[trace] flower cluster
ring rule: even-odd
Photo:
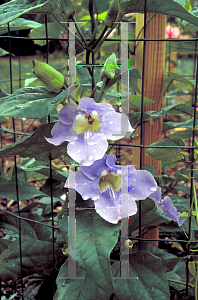
[[[119,166],[115,164],[116,160],[116,155],[105,155],[108,145],[107,139],[116,140],[121,138],[129,131],[133,131],[127,116],[116,112],[111,105],[105,102],[99,103],[95,103],[93,98],[82,98],[79,103],[78,107],[68,105],[62,108],[59,113],[59,121],[54,126],[51,132],[53,138],[46,138],[47,141],[55,145],[60,145],[63,141],[68,141],[68,154],[75,160],[82,165],[80,170],[70,175],[66,182],[65,187],[69,188],[73,188],[81,195],[83,200],[91,198],[94,202],[96,211],[103,219],[115,225],[120,219],[127,218],[137,213],[137,208],[136,201],[145,199],[149,197],[153,199],[157,205],[158,209],[162,210],[166,216],[170,217],[180,225],[183,223],[179,219],[180,213],[176,211],[171,199],[166,196],[161,203],[161,191],[151,173],[145,170],[137,170],[132,166]]]
[[[68,178],[65,187],[74,188],[81,195],[84,200],[91,198],[94,202],[96,211],[102,218],[111,223],[115,224],[121,219],[136,214],[137,210],[136,200],[142,200],[146,198],[157,189],[157,184],[150,172],[143,170],[137,170],[132,166],[121,166],[115,165],[116,157],[115,155],[107,155],[105,154],[103,158],[94,162],[91,166],[82,166],[80,171],[75,172]]]
[[[107,150],[108,144],[107,139],[112,140],[116,140],[124,137],[127,132],[133,130],[126,115],[121,113],[117,113],[111,105],[105,102],[99,103],[95,103],[93,98],[82,98],[79,103],[78,108],[70,105],[68,105],[62,108],[59,113],[59,122],[56,123],[51,132],[53,138],[46,138],[47,141],[55,145],[59,145],[65,141],[69,142],[67,150],[70,157],[79,163],[85,166],[89,166],[95,161],[102,158]]]

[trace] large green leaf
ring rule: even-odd
[[[41,223],[45,221],[45,218],[42,217],[36,214],[28,213],[21,213],[20,216],[29,220],[26,220],[20,219],[21,229],[21,234],[24,236],[49,242],[51,241],[52,233],[52,232],[51,228],[35,222],[39,222]],[[15,216],[6,213],[1,213],[3,214],[0,214],[0,230],[6,234],[9,234],[11,239],[15,239],[15,238],[19,237],[19,221],[17,217],[18,216],[17,212]]]
[[[52,243],[48,242],[41,241],[34,238],[22,236],[21,240],[22,258],[22,276],[25,277],[32,274],[37,273],[47,275],[49,276],[52,270]],[[1,266],[0,271],[0,276],[1,280],[5,281],[12,280],[18,280],[20,277],[20,259],[19,238],[9,244],[8,248],[3,251],[0,255]],[[64,256],[61,250],[55,244],[54,247],[55,265],[59,263],[64,261]]]
[[[9,27],[10,31],[14,31],[28,29],[37,28],[43,25],[35,21],[29,20],[22,18],[17,18],[17,19],[9,23]],[[4,24],[0,26],[0,35],[1,35],[8,32],[8,28],[7,24]]]
[[[155,202],[152,199],[148,198],[145,200],[141,201],[141,211],[142,215],[141,222],[141,226],[142,228],[147,227],[158,226],[159,224],[166,223],[166,224],[171,222],[171,219],[165,216],[163,212],[161,210],[157,209]],[[134,215],[130,217],[129,218],[129,233],[131,233],[139,229],[139,215],[138,213]],[[137,201],[137,205],[139,208],[139,201]]]
[[[120,300],[140,300],[144,299],[149,300],[169,300],[170,298],[168,283],[166,276],[164,273],[163,266],[160,259],[147,251],[141,251],[131,254],[130,257],[129,276],[133,278],[129,279],[115,279],[115,287],[118,293],[116,297]],[[120,277],[120,262],[115,262],[112,266],[114,273],[114,277]]]
[[[194,109],[189,105],[181,103],[182,104],[176,104],[167,106],[157,111],[148,111],[143,113],[143,120],[146,121],[147,121],[152,118],[153,119],[160,118],[164,116],[166,114],[188,114],[192,116],[194,116]],[[129,113],[129,119],[132,126],[134,128],[141,124],[141,113],[139,112],[132,112],[134,113]],[[189,122],[190,125],[188,127],[192,127],[191,123],[192,125],[193,120],[190,120],[185,122]],[[164,128],[165,128],[167,123],[169,124],[170,123],[177,124],[179,123],[167,122],[164,124]],[[181,127],[185,127],[187,126],[179,126]],[[163,129],[165,130],[169,129],[168,127],[167,129]]]
[[[148,0],[147,3],[147,12],[152,13],[162,14],[177,17],[187,21],[197,26],[198,26],[198,18],[192,14],[187,11],[184,7],[175,1],[173,0],[160,0],[162,1],[154,0]],[[142,13],[144,13],[145,0],[129,0],[129,1],[121,2],[120,5],[120,10],[125,14],[133,12]]]
[[[120,229],[120,225],[114,225],[107,222],[103,219],[96,213],[94,209],[86,209],[82,211],[77,209],[75,216],[76,220],[76,257],[74,257],[81,268],[82,268],[86,271],[88,275],[92,277],[103,290],[111,292],[115,292],[113,285],[111,275],[110,258],[110,254],[117,241]],[[59,227],[66,243],[68,244],[68,205],[66,200],[65,205],[59,217]],[[81,200],[75,204],[80,207],[83,205],[89,205],[89,202]],[[90,204],[93,205],[93,203],[90,199]],[[69,253],[72,257],[73,253]]]
[[[34,43],[42,46],[46,44],[46,41],[44,40],[36,40],[36,38],[38,38],[45,37],[46,31],[45,24],[41,25],[40,23],[40,27],[35,28],[31,30],[30,35],[31,38],[34,38]],[[56,22],[51,22],[47,24],[48,32],[48,38],[52,39],[54,38],[58,38],[61,33],[63,29],[60,23]]]
[[[170,163],[182,159],[184,154],[183,150],[180,148],[166,148],[166,146],[185,146],[185,142],[181,139],[177,138],[170,138],[172,139],[167,139],[161,140],[151,144],[150,146],[159,146],[163,148],[148,148],[146,152],[148,154],[152,157],[156,159],[156,160],[160,160],[164,162]]]
[[[24,171],[25,172],[36,172],[44,175],[50,177],[50,169],[49,165],[48,167],[44,165],[39,165],[41,166],[30,167],[22,166],[18,166],[18,172]],[[52,178],[58,180],[62,182],[66,182],[68,176],[68,172],[67,171],[65,172],[60,171],[53,167],[52,168]]]
[[[20,157],[27,157],[34,158],[40,161],[41,160],[49,160],[49,156],[53,159],[55,159],[61,156],[62,155],[66,154],[66,147],[67,143],[65,142],[63,143],[59,146],[55,146],[46,141],[44,137],[51,137],[51,130],[54,124],[50,124],[46,124],[40,127],[30,136],[22,138],[15,143],[12,144],[2,149],[0,149],[0,157],[14,155],[20,155]]]
[[[181,130],[170,133],[170,137],[176,138],[180,138],[185,139],[189,138],[193,136],[193,129],[188,129],[184,130]],[[195,135],[198,136],[198,130],[195,130]],[[170,123],[172,123],[170,124],[168,125],[172,126],[170,125],[173,124],[174,125],[175,123],[171,122],[167,122]],[[178,127],[183,127],[179,124],[181,123],[177,123],[176,124],[178,124]],[[166,128],[166,124],[164,124],[163,129],[165,129]]]
[[[55,110],[58,105],[62,101],[67,97],[68,92],[69,91],[65,90],[58,95],[48,90],[44,87],[26,87],[19,89],[12,94],[4,97],[0,98],[1,111],[1,115],[3,116],[20,117],[31,118],[31,119],[44,117],[50,114]]]
[[[182,122],[167,122],[163,124],[163,130],[166,131],[164,130],[169,130],[175,128],[193,128],[194,119],[192,119]],[[198,122],[196,119],[196,123],[195,126],[198,126]]]
[[[57,290],[55,296],[54,295],[54,300],[66,300],[64,299],[73,300],[92,300],[96,299],[101,300],[106,300],[110,298],[111,294],[111,292],[105,291],[100,288],[97,284],[95,280],[90,276],[84,270],[80,268],[78,264],[76,266],[76,277],[81,277],[85,279],[66,279],[68,276],[68,261],[67,261],[61,266],[56,282],[57,286]]]
[[[161,261],[163,266],[164,272],[168,272],[173,270],[179,261],[181,261],[181,258],[171,254],[155,246],[150,243],[144,242],[143,244],[142,242],[141,249],[143,251],[148,251],[157,257],[159,257]],[[135,243],[132,249],[134,253],[139,251],[139,246],[137,242],[136,245]]]
[[[182,23],[183,29],[184,27],[185,32],[188,32],[194,35],[194,37],[196,37],[197,27],[198,26],[195,26],[192,24],[184,20]],[[196,7],[195,7],[189,12],[196,16],[198,16],[198,8]]]
[[[21,201],[30,199],[35,197],[42,196],[46,196],[45,194],[40,191],[30,184],[25,181],[19,180],[18,178],[18,188],[19,200]],[[16,187],[16,182],[15,178],[13,178],[10,180],[6,178],[1,176],[0,179],[0,198],[7,198],[17,200]]]
[[[7,23],[22,15],[27,13],[36,14],[42,13],[45,14],[50,14],[54,16],[58,21],[62,21],[63,22],[68,21],[68,18],[74,13],[74,9],[71,1],[69,0],[61,0],[57,2],[58,1],[52,0],[46,0],[48,1],[42,0],[31,1],[27,0],[14,0],[9,2],[5,3],[0,6],[0,25],[3,24]]]

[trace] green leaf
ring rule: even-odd
[[[39,292],[41,288],[45,283],[46,279],[47,279],[46,276],[38,274],[34,274],[29,276],[28,281],[26,285],[25,290],[23,292],[24,295],[28,295],[28,297],[34,299],[38,298],[37,295]]]
[[[49,276],[51,272],[52,268],[52,243],[48,242],[41,241],[33,238],[21,236],[22,259],[22,263],[23,277],[25,277],[32,274],[37,273]],[[0,276],[1,280],[5,281],[12,280],[16,280],[20,279],[21,274],[20,265],[20,259],[19,242],[18,238],[9,244],[8,248],[3,251],[0,255],[1,265],[0,272]],[[54,244],[55,265],[59,263],[64,261],[64,256],[61,250]]]
[[[132,69],[128,70],[130,71],[126,71],[121,74],[116,76],[112,79],[109,82],[106,87],[108,89],[117,82],[121,81],[121,75],[123,79],[127,78],[127,86],[128,84],[128,74],[129,76],[129,87],[133,89],[133,90],[139,92],[137,93],[141,93],[137,84],[138,84],[138,79],[141,79],[141,76],[139,70],[136,68]]]
[[[189,199],[186,199],[181,197],[177,195],[169,195],[169,196],[173,202],[174,205],[178,211],[189,211],[190,207],[190,204]]]
[[[115,291],[113,285],[111,275],[110,258],[110,254],[113,248],[117,242],[120,228],[120,225],[114,225],[107,222],[98,215],[94,209],[77,210],[75,215],[76,221],[76,257],[73,257],[77,262],[82,269],[86,271],[88,275],[92,277],[97,283],[99,287],[106,291],[114,293]],[[59,227],[65,241],[68,245],[68,216],[67,201],[65,201],[65,205],[59,217]],[[80,207],[83,205],[93,205],[93,203],[90,199],[90,203],[86,201],[80,200],[78,201],[80,202],[75,205]],[[68,254],[72,256],[74,252]]]
[[[161,210],[157,209],[157,207],[155,203],[152,199],[148,198],[145,200],[141,201],[141,208],[142,220],[141,224],[142,228],[147,227],[157,226],[160,224],[165,223],[167,224],[171,222],[171,219],[165,216],[163,212]],[[139,218],[139,214],[138,213],[130,217],[129,218],[129,233],[131,233],[139,229],[139,221],[138,223]],[[137,206],[139,209],[139,201],[137,201]]]
[[[0,157],[7,156],[16,155],[20,155],[20,157],[27,157],[34,158],[40,161],[41,160],[49,160],[49,157],[53,158],[52,159],[52,160],[57,158],[61,156],[62,155],[66,154],[66,147],[67,143],[65,142],[63,143],[59,146],[55,146],[46,141],[44,137],[50,137],[51,135],[51,130],[54,125],[54,123],[50,124],[46,124],[40,127],[30,136],[22,138],[16,142],[2,149],[0,149]]]
[[[149,252],[145,251],[139,251],[139,252],[131,254],[130,257],[129,275],[133,279],[115,279],[115,287],[118,293],[116,297],[120,300],[140,300],[144,299],[149,300],[169,300],[170,296],[167,278],[163,270],[163,266],[160,259]],[[114,277],[120,277],[120,262],[116,262],[111,266],[114,270]]]
[[[171,254],[155,246],[150,243],[144,242],[143,244],[142,242],[141,249],[143,251],[148,251],[154,255],[160,258],[161,261],[163,266],[164,272],[168,272],[173,270],[177,264],[181,259],[181,258]],[[139,250],[139,246],[137,242],[133,247],[132,250],[134,252],[138,252]]]
[[[194,116],[194,110],[190,105],[184,104],[180,103],[182,104],[176,104],[167,106],[157,111],[148,111],[144,113],[143,114],[143,119],[144,121],[148,121],[151,117],[152,118],[154,119],[163,117],[166,114],[186,114],[186,113],[192,116]],[[141,113],[139,112],[133,112],[128,114],[130,122],[133,128],[135,128],[139,125],[141,124]],[[168,130],[170,128],[166,128],[167,124],[171,123],[172,124],[178,124],[178,123],[171,122],[168,122],[164,123],[164,130]],[[188,127],[194,127],[190,124],[192,124],[193,120],[188,120],[190,121],[186,121],[186,125],[187,124],[189,123]],[[187,127],[185,126],[179,126],[182,127]],[[183,123],[181,122],[180,124],[183,124],[184,122]]]
[[[129,97],[129,106],[135,109],[140,109],[141,107],[141,97],[142,99],[141,95],[133,95]],[[144,106],[155,102],[151,99],[144,97],[143,103],[143,107]]]
[[[183,29],[184,27],[185,32],[188,32],[195,36],[196,38],[197,26],[194,25],[189,22],[184,20],[182,23]],[[198,8],[196,7],[195,7],[189,12],[192,14],[196,16],[198,16]]]
[[[61,21],[63,22],[68,21],[68,18],[74,13],[74,9],[72,4],[70,0],[61,0],[58,2],[54,0],[46,0],[48,1],[40,0],[33,1],[23,0],[15,0],[15,1],[5,3],[0,6],[0,25],[3,24],[7,23],[22,15],[23,14],[28,14],[26,13],[33,14],[50,14],[54,16],[57,21]]]
[[[9,122],[10,124],[10,121],[6,118],[2,116],[0,116],[0,123],[3,122]]]
[[[164,162],[170,163],[182,159],[184,154],[183,150],[180,148],[166,148],[166,146],[185,146],[185,142],[181,139],[177,138],[170,138],[172,139],[167,139],[161,140],[151,144],[150,146],[160,146],[163,148],[148,148],[146,152],[148,154],[152,157],[156,159],[156,160],[160,160]]]
[[[175,176],[177,181],[186,181],[190,180],[190,169],[188,168],[183,168],[181,169],[177,169],[175,172]]]
[[[166,91],[167,87],[169,87],[172,81],[173,82],[174,80],[179,81],[194,86],[194,85],[191,81],[187,79],[183,76],[176,73],[170,72],[168,72],[167,77],[164,78],[164,82],[165,88],[164,92]]]
[[[12,94],[4,97],[0,97],[1,113],[2,116],[6,116],[26,118],[31,118],[31,119],[44,117],[50,114],[55,110],[58,105],[62,101],[67,97],[68,92],[69,91],[65,90],[58,95],[54,93],[49,91],[44,87],[35,87],[37,88],[29,87],[26,87],[19,89]]]
[[[177,190],[181,191],[186,194],[189,195],[190,195],[190,187],[189,186],[177,185],[173,188],[175,188]]]
[[[167,122],[163,124],[163,131],[169,130],[175,128],[193,128],[194,124],[193,126],[194,121],[195,120],[191,119],[183,122]],[[196,120],[195,126],[198,126],[198,121]]]
[[[192,14],[187,11],[184,7],[175,1],[173,0],[161,0],[159,4],[159,0],[148,0],[147,5],[147,12],[152,13],[162,14],[170,16],[174,16],[180,18],[189,22],[197,26],[198,26],[198,18]],[[144,4],[145,6],[144,0],[131,0],[120,3],[120,10],[125,14],[133,12],[144,13]]]
[[[18,187],[19,199],[20,201],[27,200],[34,197],[42,196],[46,196],[45,194],[40,191],[30,184],[25,181],[23,181],[18,179]],[[16,180],[17,179],[13,178],[10,180],[4,177],[0,177],[0,198],[8,198],[12,199],[17,200],[16,187]]]
[[[93,9],[94,7],[94,14],[99,14],[107,10],[108,10],[109,4],[109,2],[105,0],[100,0],[102,1],[95,1],[94,4]],[[89,2],[88,0],[83,0],[81,4],[81,7],[87,10],[88,10],[88,6]]]
[[[186,263],[184,260],[183,262],[179,262],[172,271],[166,273],[168,279],[172,279],[173,281],[170,280],[169,281],[169,285],[178,291],[181,291],[185,289],[186,275]],[[175,282],[174,281],[175,280],[182,282],[184,283],[182,284]]]
[[[1,48],[0,49],[0,56],[3,56],[9,54],[9,52]]]
[[[155,168],[151,165],[143,165],[142,170],[145,170],[149,172],[155,177],[157,175],[156,172]]]
[[[40,26],[31,30],[30,35],[31,38],[34,38],[34,43],[42,46],[46,44],[46,41],[44,40],[36,40],[36,38],[38,38],[45,37],[46,33],[45,24],[40,24]],[[63,28],[61,24],[56,21],[55,22],[51,22],[47,24],[48,32],[48,38],[52,39],[55,38],[59,38],[60,35],[63,30]]]
[[[37,28],[43,25],[35,21],[29,20],[22,18],[17,18],[17,19],[9,23],[9,27],[10,31],[15,31],[27,29]],[[8,32],[8,28],[7,24],[4,24],[0,26],[0,35],[1,35]]]
[[[193,129],[188,129],[184,130],[181,130],[170,133],[170,137],[175,138],[179,138],[186,139],[192,137],[193,133]],[[198,136],[198,130],[195,130],[195,135]],[[179,124],[181,123],[177,123],[178,125],[179,128],[180,126]],[[172,122],[167,122],[170,123],[174,123]],[[170,124],[169,124],[170,126],[172,125]],[[176,124],[175,122],[174,124]],[[166,125],[165,123],[164,125]]]
[[[52,232],[51,228],[44,226],[41,224],[33,222],[31,222],[31,220],[42,223],[46,220],[46,219],[36,214],[30,213],[21,213],[20,216],[29,220],[25,220],[21,219],[20,221],[21,227],[21,234],[24,236],[30,237],[36,239],[49,242],[51,241]],[[15,213],[16,215],[17,216],[13,216],[6,213],[2,214],[0,214],[0,225],[1,231],[7,234],[8,230],[12,239],[18,238],[19,236],[19,221],[17,217],[19,213]]]
[[[67,299],[76,300],[82,299],[80,300],[94,300],[92,299],[106,300],[110,298],[111,294],[112,293],[107,291],[107,292],[102,290],[97,284],[95,280],[90,276],[84,270],[80,268],[78,264],[76,264],[76,277],[81,277],[85,279],[66,279],[68,276],[68,261],[66,261],[61,267],[57,278],[56,281],[57,286],[57,290],[54,297],[54,300],[63,300]]]
[[[167,41],[166,44],[166,52],[167,56],[170,52],[175,52],[183,55],[193,53],[197,53],[196,42],[197,41],[191,41],[187,42],[183,40],[174,42],[174,40],[173,38],[171,42]]]
[[[27,167],[25,166],[18,166],[19,172],[21,171],[28,172],[37,172],[46,176],[50,177],[50,167],[44,166]],[[58,170],[52,166],[52,178],[58,180],[62,182],[66,182],[68,176],[68,172],[62,172]]]

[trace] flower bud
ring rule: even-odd
[[[113,22],[115,22],[118,14],[119,8],[119,3],[118,1],[120,0],[113,0],[110,5],[104,22],[106,26],[110,27],[110,29],[113,25]]]
[[[61,88],[63,88],[65,80],[64,76],[59,72],[52,67],[47,64],[43,62],[37,61],[35,58],[33,61],[32,59],[33,65],[33,72],[39,80],[45,84],[46,88],[53,92],[58,93],[60,92]]]
[[[105,62],[103,69],[101,70],[100,79],[103,80],[103,77],[106,76],[108,80],[109,79],[110,79],[114,78],[115,74],[115,71],[117,67],[117,61],[115,53],[114,53],[110,56],[109,56]]]

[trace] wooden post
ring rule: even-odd
[[[163,107],[163,87],[164,75],[165,53],[165,42],[159,41],[147,41],[146,44],[145,63],[144,84],[144,96],[153,100],[155,102],[144,107],[144,111],[156,111]],[[166,19],[166,15],[156,15],[147,23],[146,38],[151,39],[165,39]],[[155,119],[151,125],[150,122],[145,122],[143,126],[143,145],[149,145],[158,140],[162,139],[162,119]],[[135,55],[135,67],[137,67],[142,75],[143,51],[143,42],[136,42],[137,44]],[[146,155],[146,149],[143,149],[143,165],[153,165],[156,171],[157,175],[160,175],[161,170],[161,166],[160,162]],[[144,14],[137,14],[136,19],[136,37],[144,25]],[[136,148],[133,148],[133,164],[139,167],[140,165],[140,149]],[[157,228],[142,236],[145,238],[159,238],[159,229]],[[140,127],[138,127],[134,134],[135,138],[133,143],[140,146]],[[149,13],[147,15],[147,20],[152,17],[153,14]],[[143,30],[139,37],[139,38],[143,38]],[[158,242],[150,242],[157,246],[158,246]],[[141,90],[141,79],[138,86]]]

